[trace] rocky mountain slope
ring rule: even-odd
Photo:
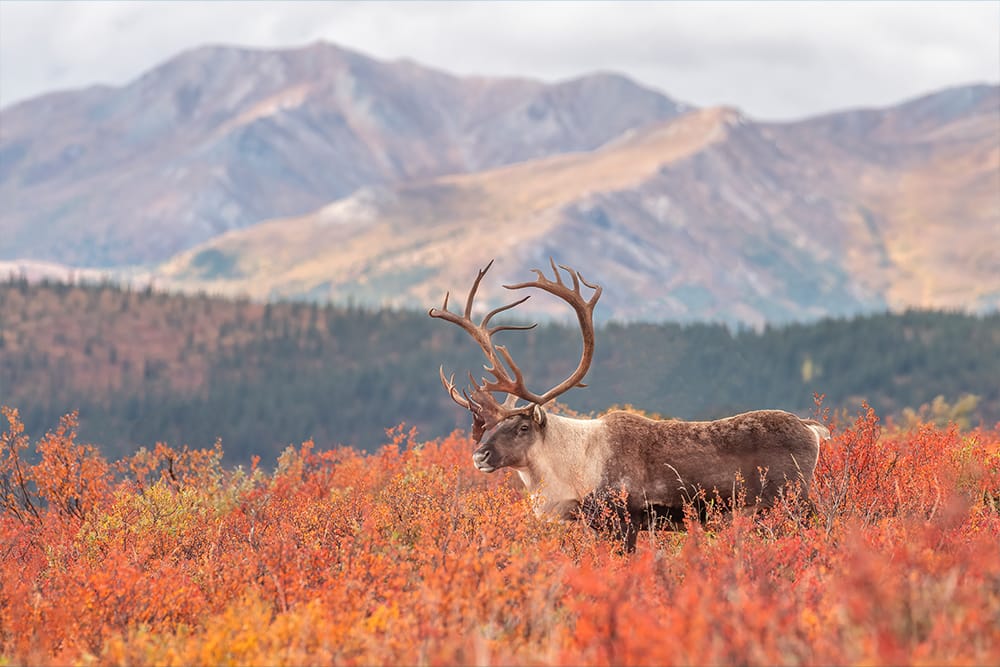
[[[393,183],[488,168],[557,153],[593,149],[625,131],[675,116],[684,107],[619,75],[597,74],[556,84],[523,79],[457,77],[409,62],[382,62],[323,42],[303,48],[273,51],[211,46],[183,53],[122,88],[98,87],[43,96],[0,110],[0,261],[26,258],[92,267],[139,264],[161,260],[225,231],[243,228],[267,218],[303,214],[362,186]]]
[[[633,133],[591,151],[531,160],[499,168],[384,187],[365,188],[305,216],[275,220],[221,236],[165,262],[156,272],[157,280],[176,287],[244,294],[260,298],[301,297],[400,305],[435,305],[446,289],[464,293],[477,268],[496,256],[496,274],[482,290],[484,308],[510,298],[498,285],[531,277],[526,271],[554,256],[606,286],[600,316],[627,319],[711,319],[755,324],[904,307],[996,309],[1000,302],[1000,110],[1000,88],[980,86],[945,91],[889,109],[849,111],[794,123],[754,123],[732,109],[697,110]],[[553,314],[559,306],[541,297],[524,306]]]
[[[278,51],[209,46],[182,54],[127,85],[54,93],[0,110],[0,273],[128,280],[136,284],[272,298],[312,299],[424,308],[439,301],[446,289],[464,293],[477,269],[496,257],[496,269],[482,291],[484,308],[509,299],[500,283],[522,280],[553,256],[606,286],[599,318],[713,320],[754,324],[915,307],[992,310],[1000,304],[1000,86],[978,85],[945,90],[889,108],[851,110],[788,123],[755,122],[732,108],[693,109],[614,74],[597,74],[553,85],[526,79],[457,77],[406,61],[382,62],[325,43]],[[547,315],[564,314],[561,305],[536,296],[524,308]]]

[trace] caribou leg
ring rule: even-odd
[[[638,533],[641,526],[642,514],[631,511],[628,506],[627,498],[621,491],[612,489],[597,489],[584,497],[581,503],[580,515],[593,530],[607,536],[622,547],[625,553],[633,553],[636,548]]]

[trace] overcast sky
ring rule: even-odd
[[[699,106],[730,104],[762,119],[786,119],[849,107],[886,105],[941,88],[965,83],[1000,81],[1000,0],[976,2],[682,3],[388,2],[18,2],[0,2],[0,107],[45,92],[97,83],[122,84],[183,50],[207,43],[263,47],[299,46],[321,38],[383,59],[407,58],[459,74],[519,75],[556,80],[598,70],[622,72],[679,100]]]

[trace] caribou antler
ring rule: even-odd
[[[468,295],[462,316],[452,312],[447,308],[450,292],[446,294],[442,309],[431,308],[428,315],[456,324],[472,336],[482,349],[489,363],[483,367],[494,378],[477,383],[470,373],[473,391],[459,393],[454,384],[454,376],[447,380],[442,367],[440,373],[442,384],[456,403],[472,412],[475,418],[474,433],[483,429],[525,409],[515,407],[515,396],[535,405],[543,405],[575,386],[584,386],[581,381],[591,366],[595,342],[593,319],[593,310],[602,292],[602,287],[588,283],[576,270],[557,264],[550,259],[556,280],[547,279],[541,270],[532,269],[538,277],[535,281],[503,286],[512,290],[536,287],[568,302],[576,311],[583,338],[583,351],[577,369],[565,380],[540,396],[527,388],[522,372],[504,345],[493,345],[492,336],[500,331],[511,330],[529,330],[538,325],[501,325],[489,327],[490,320],[498,314],[524,303],[530,295],[490,311],[477,325],[472,320],[472,306],[482,280],[492,265],[493,260],[479,272]],[[501,406],[492,395],[492,391],[508,393],[508,400]],[[562,281],[559,267],[569,273],[573,283],[572,289]],[[585,299],[581,292],[581,283],[595,291],[589,299]]]
[[[593,311],[602,293],[602,286],[587,282],[580,273],[563,264],[558,266],[550,257],[550,263],[555,275],[555,281],[548,280],[540,269],[531,269],[538,276],[535,281],[503,286],[508,289],[515,290],[530,287],[537,287],[569,303],[577,314],[583,340],[581,359],[576,370],[565,380],[540,396],[526,390],[518,396],[534,404],[543,405],[576,386],[585,386],[580,383],[588,371],[592,361],[595,345],[595,335],[593,319]],[[523,376],[504,346],[497,346],[520,382]],[[572,278],[573,284],[572,290],[563,283],[558,268],[564,269]],[[584,298],[581,292],[581,283],[594,291],[589,300]]]

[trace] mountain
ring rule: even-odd
[[[41,96],[0,110],[0,260],[31,259],[87,267],[145,264],[162,260],[226,231],[244,228],[265,219],[303,214],[365,186],[402,183],[448,174],[475,171],[558,153],[591,150],[626,131],[676,116],[684,107],[619,75],[597,74],[555,84],[523,79],[454,76],[405,61],[383,62],[322,42],[302,48],[272,51],[214,46],[183,53],[121,88],[102,86]]]
[[[546,265],[552,255],[605,286],[600,318],[714,320],[754,324],[913,307],[991,310],[1000,303],[1000,105],[1000,87],[970,86],[941,92],[886,109],[855,110],[789,123],[757,123],[728,108],[696,110],[628,133],[595,149],[534,159],[491,169],[360,189],[307,215],[270,221],[219,236],[163,263],[154,274],[159,285],[265,297],[310,298],[398,305],[437,305],[446,288],[464,295],[477,269],[495,256],[498,266],[482,289],[483,308],[512,298],[497,286],[530,278],[527,268]],[[526,311],[565,312],[543,297],[524,305]]]
[[[606,287],[598,318],[769,323],[913,307],[985,311],[1000,305],[1000,86],[978,85],[948,89],[883,109],[854,109],[786,123],[757,122],[730,108],[693,109],[614,74],[596,74],[554,84],[524,79],[453,76],[406,61],[382,62],[323,42],[302,48],[272,51],[210,46],[183,53],[124,86],[53,93],[0,110],[0,272],[130,281],[134,284],[272,298],[310,299],[423,308],[438,303],[446,290],[464,293],[476,271],[493,257],[499,261],[481,292],[484,308],[510,300],[500,283],[524,280],[553,256]],[[561,317],[567,309],[542,296],[524,305],[526,311]]]

